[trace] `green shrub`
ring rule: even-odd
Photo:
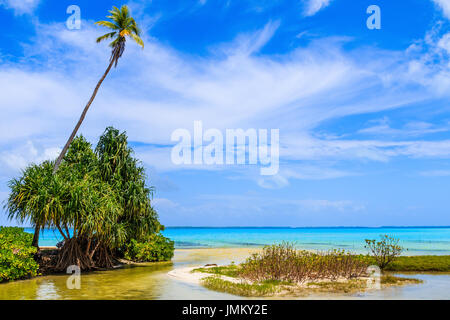
[[[265,246],[261,252],[254,254],[243,263],[239,272],[239,276],[247,280],[256,281],[274,280],[292,282],[298,282],[313,281],[317,279],[323,279],[336,280],[340,278],[344,278],[348,279],[361,277],[366,275],[367,263],[351,254],[342,250],[336,250],[325,252],[312,252],[295,249],[294,245],[285,241],[284,243],[277,245]]]
[[[139,242],[134,239],[131,240],[126,246],[124,254],[125,259],[131,260],[137,262],[147,262],[168,261],[173,257],[174,253],[174,242],[159,233],[150,236],[149,241],[145,242]]]
[[[39,266],[34,259],[34,255],[37,249],[30,245],[34,235],[24,232],[23,228],[13,227],[0,227],[0,282],[12,280],[28,278],[37,275]]]
[[[403,249],[402,247],[398,245],[399,239],[392,237],[388,235],[381,235],[379,241],[366,239],[366,248],[370,250],[371,255],[375,260],[377,265],[383,270],[398,257],[400,256]]]

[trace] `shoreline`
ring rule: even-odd
[[[196,265],[198,266],[176,268],[167,272],[167,276],[184,283],[204,288],[210,292],[222,292],[232,294],[239,297],[272,299],[289,298],[301,298],[325,296],[332,298],[342,295],[366,294],[375,290],[383,290],[392,287],[399,287],[407,285],[420,285],[423,281],[412,278],[397,277],[395,273],[388,272],[383,274],[382,278],[396,279],[392,283],[384,282],[379,289],[367,287],[367,282],[371,278],[366,276],[349,279],[340,278],[332,281],[328,279],[317,279],[300,283],[290,283],[292,284],[281,283],[272,285],[272,291],[257,294],[258,290],[249,291],[249,288],[256,288],[264,286],[264,282],[258,282],[246,280],[238,277],[233,277],[212,272],[210,273],[204,270],[215,268],[226,268],[226,265]],[[210,284],[211,281],[215,282],[219,281],[219,286]],[[203,269],[203,271],[192,272],[197,269]],[[244,286],[244,291],[241,286]]]
[[[224,249],[210,248],[200,249],[176,249],[174,258],[168,262],[162,262],[138,263],[120,268],[104,271],[82,272],[82,290],[69,290],[66,286],[66,282],[69,276],[65,273],[45,275],[23,280],[18,280],[0,284],[0,299],[70,299],[103,299],[112,300],[121,298],[150,300],[157,299],[193,299],[242,299],[246,297],[233,295],[208,289],[199,284],[199,279],[193,279],[189,282],[181,281],[179,272],[186,272],[191,269],[208,264],[227,265],[234,261],[236,264],[244,261],[256,248],[228,248]],[[418,285],[419,290],[415,289],[416,285],[393,288],[388,288],[380,292],[370,292],[360,296],[340,294],[313,294],[307,299],[342,299],[384,299],[388,297],[392,299],[418,298],[422,299],[449,297],[448,293],[438,289],[450,283],[450,273],[420,272],[412,272],[407,274],[415,278],[422,279],[425,283]],[[283,297],[274,297],[274,299],[283,299]],[[395,272],[396,275],[404,272]],[[172,271],[172,276],[167,274]],[[412,274],[416,274],[416,278]],[[300,296],[296,298],[304,298]]]

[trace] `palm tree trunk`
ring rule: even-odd
[[[77,132],[83,121],[87,112],[95,97],[102,83],[111,69],[114,63],[114,59],[111,59],[111,61],[108,67],[100,80],[99,80],[91,97],[84,109],[76,125],[59,156],[56,161],[54,166],[53,173],[57,171],[60,164]]]
[[[114,63],[115,59],[111,59],[110,63],[108,67],[102,77],[98,82],[96,86],[90,99],[84,109],[76,125],[59,156],[56,161],[53,169],[53,173],[56,173],[63,158],[75,136],[84,119],[86,114],[96,95],[102,83],[111,69]],[[32,245],[39,249],[38,245],[40,225],[35,225],[35,230]]]
[[[40,229],[38,225],[36,225],[34,234],[32,242],[32,246],[36,247],[39,251],[39,245],[38,245]]]

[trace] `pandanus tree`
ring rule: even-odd
[[[144,169],[133,155],[133,150],[129,147],[125,133],[109,127],[100,138],[95,150],[82,136],[76,137],[71,144],[57,172],[53,173],[53,162],[46,161],[38,165],[32,165],[23,171],[22,176],[9,182],[10,194],[7,203],[10,218],[23,222],[29,222],[35,226],[53,228],[58,230],[64,243],[58,255],[56,270],[64,270],[70,265],[78,265],[84,270],[100,267],[105,268],[113,266],[115,257],[121,254],[126,244],[133,240],[140,241],[148,241],[152,235],[163,229],[158,220],[157,214],[150,204],[153,188],[146,186],[146,177]]]
[[[135,20],[131,17],[127,6],[123,5],[120,9],[114,6],[107,17],[109,20],[96,22],[97,25],[105,27],[112,31],[97,38],[96,42],[99,43],[106,40],[112,40],[109,45],[112,48],[109,65],[103,75],[98,82],[77,123],[57,159],[54,164],[53,173],[56,173],[69,147],[76,135],[91,105],[94,100],[101,85],[113,66],[117,67],[118,61],[123,55],[127,38],[130,38],[143,48],[144,47],[144,43],[140,36],[141,32]],[[39,234],[40,230],[40,225],[36,224],[33,242],[34,247],[38,247]]]
[[[122,210],[117,193],[106,183],[99,179],[96,168],[96,157],[89,143],[82,137],[77,137],[73,142],[59,170],[53,174],[53,163],[48,161],[38,165],[34,164],[24,170],[22,177],[10,181],[9,186],[11,190],[7,203],[9,218],[24,222],[28,222],[40,228],[54,228],[58,230],[64,242],[59,255],[56,270],[64,270],[67,266],[77,264],[84,270],[98,266],[103,267],[113,266],[109,251],[124,244],[125,232],[121,226],[117,224],[118,217],[122,214]]]
[[[57,211],[62,207],[61,199],[52,195],[60,193],[62,187],[57,178],[52,173],[54,163],[46,161],[39,165],[34,164],[27,167],[23,172],[21,178],[15,178],[9,181],[8,185],[11,191],[8,198],[6,205],[8,209],[10,219],[15,219],[22,223],[27,222],[32,224],[36,229],[34,240],[36,239],[36,233],[39,234],[40,228],[44,228],[53,218],[59,214]]]
[[[115,190],[119,193],[120,201],[123,208],[123,215],[120,217],[119,222],[127,225],[127,234],[128,240],[132,238],[144,242],[149,235],[158,232],[164,228],[159,224],[156,213],[152,207],[150,201],[153,194],[153,187],[146,187],[146,178],[145,171],[137,159],[133,157],[133,151],[128,145],[126,134],[112,127],[108,127],[100,138],[96,148],[96,152],[98,159],[98,169],[101,179],[109,184]]]

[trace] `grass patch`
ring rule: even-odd
[[[206,273],[231,277],[236,278],[239,276],[240,267],[236,265],[230,265],[228,266],[209,267],[207,268],[197,268],[192,270],[191,272],[197,272]]]
[[[287,296],[306,296],[312,294],[323,293],[328,294],[332,293],[339,294],[351,294],[359,292],[364,292],[367,288],[367,283],[365,279],[354,279],[343,281],[324,281],[310,282],[303,286],[299,286],[289,282],[270,280],[254,283],[236,283],[222,279],[218,276],[210,276],[202,280],[202,285],[208,289],[240,296],[249,297]],[[417,284],[423,281],[411,278],[398,277],[391,275],[382,275],[381,282],[382,287],[411,284]]]
[[[242,296],[247,297],[255,297],[272,296],[281,290],[280,285],[281,284],[270,281],[265,281],[267,282],[249,284],[245,283],[235,283],[221,279],[216,276],[213,276],[202,279],[202,285],[207,288],[211,290]]]
[[[383,275],[381,278],[381,284],[384,285],[394,285],[413,284],[418,284],[424,282],[421,280],[412,278],[400,277],[395,276],[391,275]]]
[[[400,256],[385,268],[386,271],[404,271],[427,272],[450,272],[450,255],[442,256],[429,256]]]

